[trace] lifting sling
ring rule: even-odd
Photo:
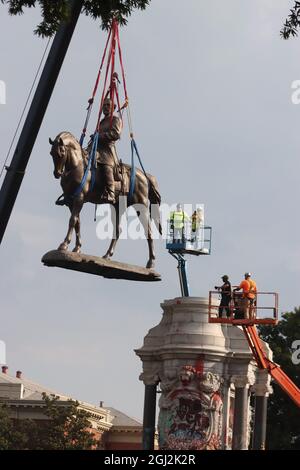
[[[135,141],[133,135],[125,75],[120,40],[118,24],[117,20],[113,19],[108,35],[96,80],[91,97],[88,101],[87,113],[79,142],[83,146],[95,98],[100,81],[102,70],[107,57],[107,62],[103,89],[100,104],[95,132],[92,136],[92,143],[87,165],[84,175],[80,184],[72,196],[73,198],[79,195],[84,188],[89,172],[91,172],[91,183],[89,191],[93,189],[95,181],[97,147],[98,141],[102,137],[99,133],[103,105],[106,98],[110,93],[110,98],[113,104],[116,100],[118,112],[123,123],[122,112],[126,107],[128,119],[131,144],[131,168],[129,191],[129,199],[131,202],[134,193],[136,172],[134,157],[135,153],[148,182],[148,178],[145,170]],[[119,60],[122,76],[124,92],[124,104],[121,106],[118,88],[119,80],[118,75],[115,71],[115,59],[116,51],[118,51]],[[113,109],[112,109],[110,118],[112,123],[113,115]]]

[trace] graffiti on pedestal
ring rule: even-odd
[[[188,365],[181,368],[179,375],[172,380],[161,380],[161,387],[162,392],[159,404],[160,408],[159,421],[159,440],[161,449],[212,450],[219,449],[221,445],[222,407],[223,406],[220,389],[221,385],[221,380],[219,376],[210,372],[201,372],[192,366]]]

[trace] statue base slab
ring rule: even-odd
[[[148,281],[152,282],[161,280],[160,274],[151,269],[129,264],[114,261],[100,257],[89,255],[82,253],[75,253],[68,251],[53,250],[46,253],[42,258],[42,263],[47,266],[64,268],[96,275],[112,279],[120,279],[136,281]]]

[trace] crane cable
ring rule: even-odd
[[[92,96],[88,101],[87,115],[85,121],[84,125],[80,139],[80,145],[82,146],[84,142],[85,137],[92,110],[95,96],[96,95],[100,80],[102,69],[105,59],[109,42],[111,36],[112,30],[113,29],[110,29],[103,54],[100,65],[96,80],[92,94]]]
[[[129,198],[131,201],[134,191],[136,171],[134,163],[134,154],[136,154],[144,174],[148,182],[148,177],[142,163],[134,138],[131,114],[126,84],[125,72],[123,64],[123,60],[119,34],[118,21],[114,18],[112,22],[104,50],[93,93],[89,101],[89,105],[87,109],[87,115],[82,132],[79,144],[83,144],[87,129],[92,107],[99,83],[102,69],[107,54],[106,69],[102,94],[97,118],[95,131],[92,137],[91,147],[87,164],[82,181],[72,197],[76,197],[82,190],[86,182],[88,174],[91,170],[91,185],[89,190],[92,191],[95,183],[96,157],[98,143],[100,127],[102,111],[105,99],[110,93],[110,98],[113,103],[117,100],[118,111],[123,123],[122,112],[126,109],[128,122],[129,134],[131,142],[131,162],[132,168],[130,177],[129,194]],[[123,106],[120,106],[120,100],[118,88],[119,80],[118,75],[115,71],[116,56],[116,52],[118,53],[120,66],[121,68],[125,99]],[[113,107],[110,116],[112,124],[113,114]],[[108,46],[109,50],[107,55]]]
[[[18,132],[22,121],[29,102],[31,96],[41,69],[43,62],[51,41],[50,37],[47,42],[46,46],[41,59],[37,70],[32,84],[30,89],[24,106],[20,117],[15,131],[10,145],[3,165],[0,174],[0,180],[2,176],[5,169],[7,170],[8,169],[7,164],[7,162],[9,158],[11,150],[16,138]]]

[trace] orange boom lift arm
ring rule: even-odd
[[[300,390],[294,383],[283,371],[280,366],[276,364],[267,358],[261,346],[261,342],[256,329],[255,325],[242,325],[243,330],[247,339],[248,343],[259,368],[262,369],[266,369],[271,376],[286,394],[293,400],[296,405],[300,407]]]

